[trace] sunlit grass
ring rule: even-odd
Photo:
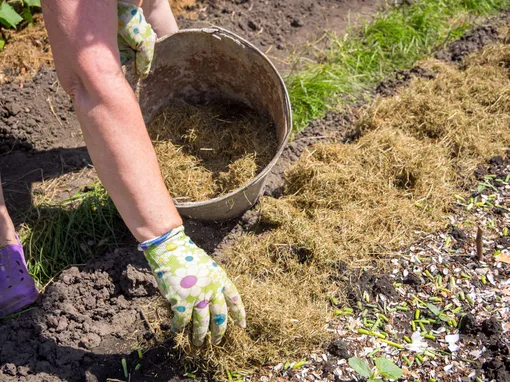
[[[42,201],[36,204],[26,217],[24,222],[20,228],[20,238],[23,244],[30,272],[39,284],[43,285],[62,270],[73,264],[81,264],[109,249],[116,247],[123,236],[128,233],[113,203],[102,186],[96,183],[87,188],[87,192],[78,192],[75,196],[59,202],[51,201]]]
[[[310,63],[287,78],[287,84],[292,104],[295,130],[300,131],[313,119],[324,115],[328,109],[344,105],[363,96],[363,91],[373,86],[394,70],[412,67],[416,62],[448,42],[461,36],[474,22],[477,17],[491,15],[502,9],[510,7],[510,0],[415,0],[411,6],[392,7],[376,15],[372,21],[352,30],[345,39],[334,35],[329,36],[329,45],[321,54],[316,63]]]

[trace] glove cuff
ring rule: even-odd
[[[144,251],[149,249],[152,247],[158,246],[160,244],[171,238],[184,231],[184,227],[181,225],[160,236],[143,242],[139,244],[138,248],[140,251]]]

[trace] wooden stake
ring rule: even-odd
[[[483,244],[482,240],[483,236],[483,232],[479,225],[477,228],[476,241],[475,239],[476,247],[477,258],[479,261],[483,261]]]

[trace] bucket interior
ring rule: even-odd
[[[224,30],[184,30],[157,43],[154,62],[151,75],[139,84],[137,91],[145,122],[150,123],[161,108],[173,102],[182,101],[194,104],[226,102],[243,103],[273,121],[280,149],[285,142],[288,132],[288,109],[286,92],[278,73],[266,58],[254,48]]]

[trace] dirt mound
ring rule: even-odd
[[[436,56],[436,58],[446,61],[455,62],[461,62],[464,57],[483,48],[485,46],[498,40],[498,33],[497,26],[493,25],[489,26],[481,26],[467,33],[458,40],[453,42],[445,49],[439,52]]]
[[[157,294],[157,286],[141,253],[130,250],[117,250],[80,270],[74,267],[64,271],[58,279],[48,287],[38,301],[31,309],[16,319],[0,322],[0,381],[33,381],[35,373],[38,381],[103,381],[107,378],[124,379],[121,363],[122,358],[127,358],[131,380],[168,380],[177,374],[169,362],[156,378],[150,374],[151,363],[158,362],[162,348],[153,350],[140,359],[137,353],[130,355],[133,348],[141,348],[151,337],[149,329],[143,322],[143,310]],[[143,366],[137,371],[133,370],[139,362]],[[168,355],[163,359],[168,362]]]

